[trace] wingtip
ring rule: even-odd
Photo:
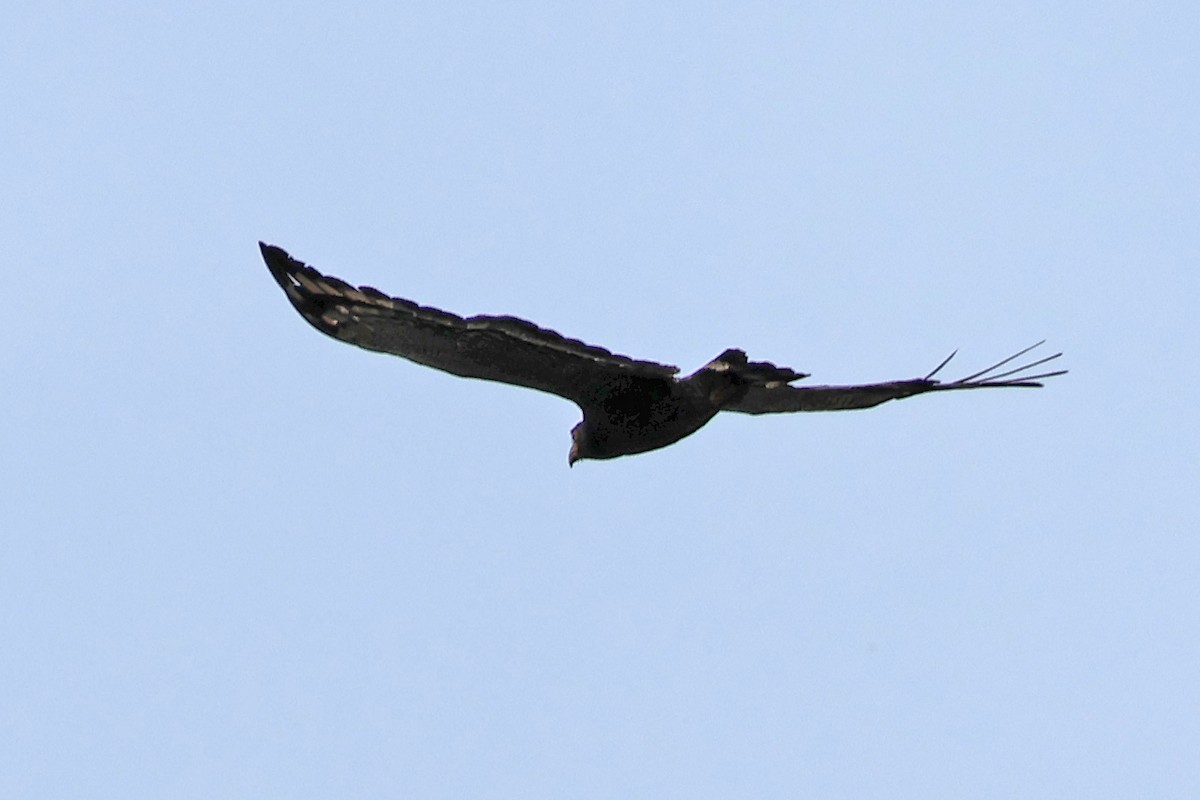
[[[275,245],[260,241],[259,246],[262,257],[269,267],[274,271],[286,271],[298,265],[305,266],[289,255],[287,251],[280,247]]]
[[[272,257],[287,256],[286,251],[279,247],[260,240],[258,243],[260,251],[265,259],[268,259]]]
[[[292,287],[292,281],[289,275],[294,263],[294,261],[286,251],[279,247],[259,241],[260,251],[265,264],[280,287],[290,294]]]

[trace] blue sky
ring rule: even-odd
[[[7,345],[3,350],[0,602],[0,796],[47,797],[1194,797],[1200,794],[1200,560],[1195,306],[1200,262],[1200,12],[1190,3],[932,4],[159,4],[11,3],[0,26],[0,175]],[[620,352],[694,368],[731,345],[836,383],[920,376],[956,347],[961,374],[1046,337],[1072,372],[1044,389],[925,397],[845,415],[724,416],[678,446],[632,458],[565,466],[575,407],[549,395],[456,378],[321,338],[292,311],[257,256],[264,238],[327,272],[460,313],[511,313]]]

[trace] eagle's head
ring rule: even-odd
[[[581,421],[571,429],[572,444],[568,456],[568,464],[573,467],[573,464],[577,461],[591,457],[591,452],[589,446],[589,440],[585,426],[585,422]]]

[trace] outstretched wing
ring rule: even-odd
[[[289,256],[283,249],[259,242],[263,257],[273,276],[298,311],[313,326],[332,337],[369,350],[393,354],[458,376],[503,382],[548,392],[580,403],[586,402],[595,386],[623,375],[670,380],[678,371],[678,367],[633,359],[566,337],[523,320],[507,316],[476,316],[467,318],[386,295],[368,286],[357,288],[320,272]]]
[[[1039,342],[983,370],[955,381],[943,383],[933,378],[955,356],[954,352],[924,378],[851,386],[827,386],[795,387],[782,382],[752,387],[742,400],[722,409],[753,414],[845,410],[867,408],[886,402],[929,392],[1002,387],[1041,387],[1040,380],[1064,374],[1066,370],[1029,374],[1033,369],[1061,357],[1059,352],[1004,371],[998,371],[1043,344]]]

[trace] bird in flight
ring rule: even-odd
[[[1006,387],[1042,387],[1041,380],[1064,374],[1066,370],[1034,372],[1062,354],[1023,358],[1044,342],[1032,345],[980,371],[954,381],[942,382],[934,378],[955,356],[954,352],[924,377],[859,385],[792,386],[809,375],[764,361],[750,361],[741,349],[728,349],[689,376],[679,379],[677,367],[618,355],[511,316],[475,316],[467,318],[388,295],[368,286],[356,287],[309,267],[278,247],[259,242],[268,269],[298,312],[314,327],[333,338],[373,351],[388,353],[459,376],[501,382],[543,391],[571,400],[581,408],[584,419],[572,429],[568,465],[584,459],[607,459],[665,448],[700,429],[721,411],[755,414],[861,409],[923,393]]]

